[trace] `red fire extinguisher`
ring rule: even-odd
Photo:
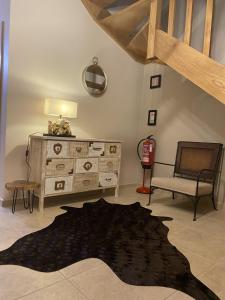
[[[143,170],[143,183],[141,187],[137,188],[136,192],[137,191],[139,193],[148,194],[151,192],[149,188],[145,187],[145,179],[146,169],[150,169],[151,174],[152,173],[152,169],[154,162],[155,156],[156,142],[153,135],[151,135],[144,139],[142,139],[140,140],[137,147],[137,152],[139,159],[140,159]],[[140,153],[140,147],[142,144],[142,153]]]

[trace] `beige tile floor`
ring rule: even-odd
[[[53,299],[62,300],[162,300],[187,300],[192,298],[182,293],[172,289],[160,287],[146,287],[130,286],[120,281],[107,265],[96,259],[90,259],[72,265],[60,271],[51,273],[42,273],[16,266],[0,266],[0,300],[20,299],[29,300],[49,300]],[[189,260],[193,273],[216,293],[221,299],[225,299],[225,208],[218,211],[212,210],[210,202],[206,198],[201,202],[198,222],[192,222],[192,204],[189,199],[179,196],[173,201],[169,193],[161,192],[156,192],[152,199],[151,209],[154,215],[169,216],[175,219],[170,222],[164,222],[170,228],[169,239]],[[21,207],[17,207],[16,214],[12,215],[10,208],[0,208],[0,250],[7,248],[19,238],[27,234],[45,227],[52,222],[57,214],[64,213],[59,208],[64,202],[56,201],[53,206],[50,201],[42,216],[36,210],[31,215]],[[134,185],[121,188],[120,197],[116,199],[110,194],[103,196],[107,201],[128,204],[140,201],[142,206],[146,206],[148,196],[136,194]],[[73,200],[66,201],[67,205],[81,207],[84,201],[95,201],[100,195],[91,196],[83,195],[76,195]]]

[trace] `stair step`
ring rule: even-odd
[[[146,60],[147,52],[148,31],[148,22],[146,22],[142,27],[136,34],[130,42],[127,47],[128,50],[137,55],[144,61]]]
[[[92,3],[100,7],[100,8],[104,8],[111,5],[112,4],[116,2],[116,0],[91,0]]]
[[[105,7],[105,8],[110,14],[114,14],[123,9],[124,9],[138,1],[139,0],[118,0],[114,2],[108,6]]]
[[[100,24],[117,39],[119,40],[121,44],[126,45],[130,42],[131,38],[132,32],[134,32],[137,27],[145,17],[149,16],[149,0],[140,0],[122,10],[121,10],[114,14],[103,19],[99,21]]]
[[[96,3],[95,4],[93,0],[82,0],[83,3],[88,10],[92,17],[93,17],[97,20],[98,19],[105,18],[109,16],[110,16],[109,12],[105,10]],[[96,0],[95,2],[97,2]]]

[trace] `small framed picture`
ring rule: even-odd
[[[151,76],[150,79],[150,89],[154,89],[162,87],[161,86],[161,75],[153,75],[155,76]]]
[[[148,125],[151,126],[156,126],[157,118],[157,110],[149,110],[148,115]]]

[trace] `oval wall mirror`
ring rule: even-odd
[[[97,97],[103,95],[106,90],[107,86],[107,79],[106,75],[102,69],[98,64],[98,59],[99,58],[95,57],[93,59],[93,64],[85,68],[85,70],[83,72],[83,85],[90,95]]]

